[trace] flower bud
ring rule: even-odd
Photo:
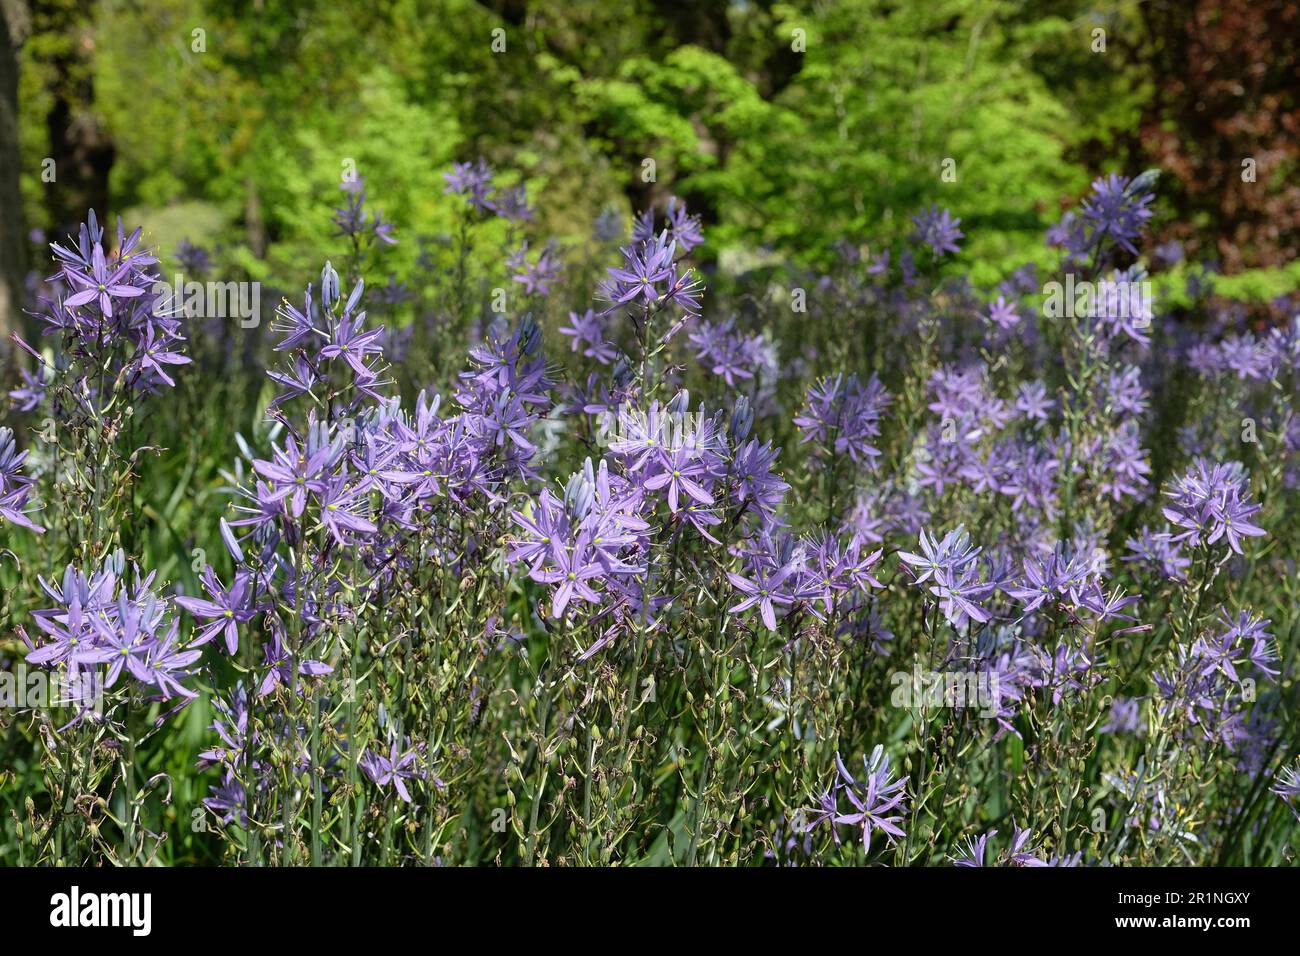
[[[338,273],[333,268],[331,263],[328,259],[321,273],[321,295],[324,306],[328,309],[339,299],[340,289]]]
[[[565,487],[564,498],[565,509],[571,520],[578,522],[582,521],[590,511],[594,498],[595,488],[587,473],[581,472],[576,472],[569,479]]]
[[[736,401],[730,418],[729,429],[729,435],[734,443],[740,443],[746,440],[751,430],[754,416],[752,407],[748,399],[742,395]]]

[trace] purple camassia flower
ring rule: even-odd
[[[921,554],[899,551],[899,558],[913,569],[913,583],[917,585],[928,584],[928,591],[940,600],[941,611],[954,627],[960,627],[970,619],[980,624],[989,621],[989,614],[975,603],[991,595],[996,585],[980,581],[976,562],[982,549],[971,545],[965,527],[959,526],[937,541],[922,530],[919,537]]]
[[[247,824],[246,803],[246,793],[234,769],[225,769],[221,782],[209,787],[210,795],[202,800],[203,805],[217,814],[223,823],[228,825],[236,821],[242,826]]]
[[[537,476],[530,464],[537,451],[526,435],[551,404],[547,392],[552,384],[546,373],[545,358],[540,347],[540,328],[529,316],[509,335],[503,325],[490,328],[487,340],[471,350],[472,369],[461,374],[456,399],[464,411],[449,423],[444,444],[454,495],[460,499],[472,491],[492,495],[491,484],[516,476],[530,478]]]
[[[528,204],[526,186],[521,184],[513,187],[503,187],[498,189],[494,196],[493,201],[496,211],[501,218],[511,222],[532,222],[535,216],[533,208]]]
[[[891,644],[895,638],[894,632],[888,628],[878,608],[860,593],[849,594],[838,611],[841,620],[836,629],[837,635],[851,642],[865,644],[872,653],[887,659],[891,654]]]
[[[552,567],[530,574],[538,581],[557,585],[553,597],[551,614],[557,618],[562,618],[570,601],[576,598],[595,604],[600,603],[601,597],[587,582],[591,579],[601,579],[608,573],[603,563],[598,560],[593,550],[592,543],[586,536],[580,535],[571,547],[551,552]]]
[[[140,230],[127,235],[119,220],[116,252],[110,256],[104,251],[103,233],[92,210],[81,228],[76,246],[50,245],[61,269],[55,278],[74,291],[61,301],[42,300],[44,335],[60,336],[61,352],[57,369],[47,365],[41,355],[20,339],[15,341],[39,361],[43,377],[48,370],[51,382],[57,375],[106,375],[105,380],[136,394],[148,394],[163,385],[175,385],[162,365],[188,364],[190,360],[178,351],[183,340],[174,310],[151,293],[158,276],[148,271],[159,259],[139,246]],[[78,402],[102,399],[85,383],[75,391]]]
[[[986,460],[972,444],[981,436],[977,421],[967,416],[958,419],[948,418],[941,423],[933,423],[925,428],[923,440],[914,464],[915,482],[918,488],[932,490],[935,495],[942,495],[949,486],[966,483],[979,494],[998,487],[998,467],[995,459],[991,457]]]
[[[38,533],[43,533],[45,529],[32,521],[28,516],[32,510],[28,502],[32,489],[32,479],[22,473],[21,468],[28,455],[27,450],[17,452],[13,431],[8,427],[0,426],[0,521],[8,521]]]
[[[1016,409],[1025,417],[1026,421],[1038,423],[1045,423],[1056,406],[1056,401],[1048,397],[1046,385],[1040,380],[1036,379],[1028,382],[1021,383],[1018,388],[1018,393],[1015,403]]]
[[[492,178],[493,172],[481,158],[475,162],[454,163],[452,172],[442,174],[447,185],[443,192],[465,197],[473,208],[486,213],[494,212],[495,208],[488,195],[493,189]]]
[[[1300,821],[1300,765],[1282,769],[1276,779],[1271,791],[1283,799],[1296,817]]]
[[[1171,541],[1210,545],[1223,538],[1234,553],[1242,554],[1241,538],[1267,535],[1265,531],[1250,521],[1262,508],[1250,500],[1249,481],[1241,464],[1236,462],[1212,463],[1204,459],[1197,459],[1186,473],[1174,481],[1171,488],[1163,492],[1172,501],[1161,510],[1173,526],[1186,530],[1173,536]]]
[[[676,244],[666,239],[666,233],[636,245],[626,247],[621,250],[624,257],[624,266],[620,268],[611,267],[608,271],[613,284],[610,288],[611,311],[617,306],[635,302],[639,297],[649,304],[658,302],[663,294],[657,286],[672,279],[672,266]]]
[[[172,388],[176,383],[166,372],[163,366],[189,364],[192,360],[179,351],[172,351],[179,345],[168,345],[170,337],[160,334],[159,330],[153,327],[148,327],[138,347],[137,356],[140,366],[145,370],[153,373],[156,378]]]
[[[1095,180],[1092,184],[1092,194],[1084,200],[1081,209],[1083,222],[1091,228],[1093,240],[1097,241],[1104,236],[1109,236],[1123,249],[1132,255],[1138,254],[1132,240],[1138,238],[1153,213],[1149,207],[1155,195],[1149,190],[1150,180],[1146,176],[1130,179],[1113,173],[1106,177]]]
[[[97,616],[90,619],[96,637],[95,646],[82,648],[76,655],[77,662],[84,664],[107,664],[105,687],[113,687],[125,668],[137,681],[149,682],[149,672],[146,662],[151,649],[148,642],[153,636],[150,626],[157,627],[152,607],[140,607],[128,601],[124,593],[118,596],[116,612],[111,621]]]
[[[665,594],[656,595],[651,591],[655,581],[653,574],[648,578],[639,578],[627,576],[611,577],[607,582],[607,593],[612,597],[606,607],[590,619],[592,623],[606,621],[610,622],[598,640],[581,653],[578,660],[587,660],[608,646],[620,637],[642,631],[656,631],[660,628],[659,611],[671,603],[673,596]]]
[[[1078,855],[1070,858],[1071,862],[1046,862],[1038,855],[1038,851],[1028,844],[1033,833],[1029,830],[1015,827],[1012,842],[996,859],[990,861],[986,858],[987,842],[997,835],[998,830],[994,829],[977,837],[970,838],[963,854],[953,859],[955,867],[976,868],[994,865],[1016,867],[1044,867],[1061,865],[1066,866],[1077,865]]]
[[[736,319],[732,317],[718,323],[699,321],[688,333],[688,339],[695,348],[697,361],[712,374],[720,376],[729,388],[735,388],[740,380],[752,380],[758,373],[773,373],[768,381],[775,377],[776,370],[770,354],[770,346],[761,334],[747,335],[736,329]]]
[[[1099,729],[1099,733],[1130,733],[1141,735],[1144,728],[1142,717],[1141,701],[1133,698],[1123,697],[1115,697],[1107,721]]]
[[[460,386],[455,396],[462,410],[448,421],[432,446],[436,472],[446,472],[448,493],[459,502],[481,493],[495,500],[494,487],[513,477],[538,478],[530,463],[538,451],[528,439],[529,432],[550,407],[545,359],[537,344],[538,326],[527,318],[508,339],[503,332],[494,332],[490,343],[473,351],[474,368],[460,374]]]
[[[219,696],[212,696],[212,706],[217,713],[212,722],[212,729],[220,740],[220,744],[199,754],[198,767],[220,766],[222,770],[221,781],[208,788],[209,796],[205,797],[202,804],[219,816],[224,824],[239,820],[240,826],[247,824],[247,796],[239,779],[249,772],[262,788],[270,785],[265,777],[263,763],[249,755],[259,747],[259,734],[253,731],[252,740],[248,735],[248,690],[240,681],[228,703]]]
[[[1027,441],[1014,441],[997,445],[994,460],[1005,464],[998,492],[1010,499],[1012,507],[1026,515],[1040,513],[1047,522],[1054,521],[1058,513],[1058,497],[1057,480],[1059,473],[1058,453],[1048,445]]]
[[[59,273],[73,286],[79,289],[64,300],[64,305],[70,308],[96,301],[105,319],[113,315],[113,300],[138,297],[144,295],[144,288],[128,283],[134,266],[130,261],[119,261],[114,265],[108,264],[101,244],[97,242],[93,245],[91,266],[88,274],[76,269],[66,268]]]
[[[1181,645],[1174,649],[1172,666],[1151,675],[1156,687],[1156,705],[1165,716],[1185,719],[1187,731],[1198,727],[1206,740],[1217,740],[1232,751],[1246,736],[1242,669],[1251,667],[1272,681],[1279,673],[1271,666],[1277,659],[1267,621],[1241,610],[1234,619],[1220,610],[1221,632],[1201,636],[1191,646]]]
[[[1100,458],[1105,465],[1098,490],[1116,502],[1126,497],[1144,497],[1149,487],[1147,476],[1151,470],[1145,449],[1141,445],[1140,425],[1136,420],[1128,419],[1099,436],[1092,436],[1080,444],[1080,455],[1083,460]]]
[[[633,217],[632,239],[634,243],[643,243],[651,240],[657,235],[655,227],[656,223],[656,217],[653,209],[647,209]]]
[[[1063,602],[1076,609],[1084,606],[1085,599],[1100,589],[1095,580],[1098,576],[1089,557],[1084,553],[1069,554],[1067,549],[1059,543],[1047,558],[1031,556],[1025,560],[1023,574],[1019,584],[1007,586],[1003,590],[1022,604],[1023,612],[1028,614],[1044,606]]]
[[[1003,295],[999,295],[996,301],[990,304],[988,316],[989,320],[999,328],[1005,330],[1013,328],[1020,323],[1021,319],[1013,304],[1007,302]]]
[[[669,233],[676,244],[686,254],[704,242],[701,220],[698,216],[688,214],[685,202],[674,197],[669,200],[666,212]]]
[[[660,468],[657,472],[644,480],[643,487],[647,490],[665,489],[670,511],[677,513],[683,496],[705,507],[714,504],[714,497],[702,483],[709,480],[708,471],[710,464],[707,452],[685,445],[681,445],[662,455],[656,463]]]
[[[557,250],[553,244],[548,244],[534,262],[530,264],[526,261],[527,241],[516,255],[511,257],[510,267],[518,271],[512,276],[513,281],[521,283],[528,295],[548,296],[559,277],[560,267]]]
[[[1215,364],[1218,369],[1234,376],[1239,380],[1267,381],[1277,376],[1281,362],[1276,339],[1258,340],[1254,335],[1248,333],[1228,335],[1218,344]]]
[[[336,446],[328,445],[316,449],[310,454],[300,449],[294,435],[286,435],[284,448],[272,448],[273,460],[254,460],[253,465],[256,472],[271,483],[271,494],[268,500],[273,502],[288,499],[290,512],[294,518],[303,514],[309,492],[319,495],[325,491],[328,470],[338,458],[340,451]]]
[[[129,589],[121,579],[124,561],[119,552],[90,578],[68,565],[60,587],[38,578],[41,587],[58,606],[33,612],[33,620],[53,640],[38,647],[29,642],[28,663],[66,666],[70,677],[84,676],[86,669],[102,663],[108,665],[104,687],[113,687],[125,672],[143,686],[154,688],[163,700],[179,696],[187,701],[198,696],[179,682],[190,675],[202,652],[191,646],[184,646],[177,641],[178,623],[170,617],[170,605],[151,590],[154,574],[141,578],[137,568],[135,587]]]
[[[809,388],[805,408],[793,421],[803,434],[801,442],[816,441],[839,456],[845,454],[856,464],[867,464],[873,467],[880,451],[870,443],[880,434],[879,421],[883,408],[891,401],[889,396],[874,374],[864,385],[855,376],[843,377],[838,375],[831,379],[825,379]]]
[[[863,557],[861,544],[855,537],[846,548],[842,548],[838,539],[830,534],[813,540],[807,551],[809,556],[800,585],[795,589],[799,593],[814,593],[828,613],[840,600],[839,595],[854,592],[867,593],[870,588],[880,589],[884,586],[870,571],[884,553],[881,548]]]
[[[52,376],[52,370],[42,362],[34,373],[22,368],[17,369],[22,380],[22,385],[8,393],[14,409],[19,412],[30,412],[39,406],[45,399]]]
[[[661,306],[671,305],[679,308],[685,318],[697,318],[701,311],[701,297],[703,285],[692,268],[683,266],[678,261],[670,264],[667,286],[660,301]],[[678,331],[684,323],[684,319],[674,323],[664,338],[665,341]]]
[[[1028,657],[1024,683],[1026,687],[1038,690],[1046,689],[1051,691],[1052,706],[1059,706],[1069,692],[1079,692],[1095,685],[1103,679],[1098,667],[1099,657],[1088,647],[1073,647],[1061,640],[1052,652],[1033,645],[1026,646]]]
[[[941,417],[959,423],[977,423],[996,430],[1004,427],[1015,417],[1007,403],[992,393],[987,381],[987,368],[979,362],[965,366],[947,365],[938,369],[931,375],[928,386],[935,399],[926,406]],[[969,429],[958,428],[958,437],[964,436]]]
[[[1273,328],[1269,335],[1269,349],[1276,357],[1279,371],[1300,371],[1300,300],[1291,305],[1292,317],[1284,326]]]
[[[511,538],[508,561],[528,563],[532,571],[541,573],[546,560],[559,548],[563,550],[571,534],[570,523],[561,502],[548,489],[544,489],[530,510],[512,512],[512,520],[524,531],[524,538]]]
[[[583,470],[569,479],[563,502],[545,488],[529,512],[514,511],[512,519],[525,535],[512,541],[507,560],[529,563],[529,576],[538,582],[557,585],[552,598],[552,615],[560,619],[574,598],[593,604],[602,604],[604,599],[594,586],[611,587],[615,578],[643,573],[646,568],[627,562],[636,560],[648,525],[639,515],[644,492],[626,480],[610,474],[606,461],[595,472],[589,458]]]
[[[619,240],[624,234],[624,224],[622,215],[616,206],[607,206],[597,216],[593,222],[592,237],[597,243],[607,243]]]
[[[741,512],[752,509],[765,521],[772,520],[790,486],[772,470],[780,451],[767,443],[761,444],[754,438],[735,450],[732,457],[730,495],[732,501]]]
[[[575,312],[569,312],[569,325],[560,327],[558,332],[572,337],[571,350],[577,352],[581,347],[583,356],[594,360],[602,365],[610,365],[618,356],[617,347],[605,339],[603,322],[593,309],[588,309],[581,315]]]
[[[379,342],[383,330],[375,329],[363,332],[361,328],[365,316],[363,312],[353,320],[346,312],[337,323],[330,323],[327,344],[322,347],[317,355],[322,358],[342,358],[361,377],[373,374],[366,363],[367,355],[384,353]],[[358,290],[362,285],[359,280]]]
[[[221,635],[224,639],[227,650],[233,656],[238,650],[238,625],[254,618],[258,612],[253,603],[250,572],[243,570],[237,572],[234,581],[229,589],[223,588],[211,566],[207,566],[199,579],[209,599],[196,598],[179,595],[175,597],[174,602],[197,617],[210,620],[195,635],[193,646],[202,645]]]
[[[1146,525],[1139,529],[1137,538],[1128,538],[1125,546],[1130,552],[1123,560],[1129,562],[1143,561],[1158,566],[1162,574],[1169,579],[1182,582],[1186,580],[1186,571],[1192,564],[1191,558],[1184,556],[1182,552],[1182,542],[1174,540],[1168,531],[1154,532]]]
[[[197,694],[179,683],[180,679],[190,676],[202,653],[199,649],[180,644],[178,640],[178,622],[174,620],[162,635],[151,635],[152,645],[144,657],[143,666],[137,670],[133,669],[133,675],[142,683],[154,685],[164,700],[178,695],[188,700],[197,698]]]
[[[706,417],[702,411],[694,415],[688,413],[689,393],[683,391],[665,408],[655,401],[645,415],[636,410],[624,410],[620,416],[620,433],[609,445],[614,454],[626,457],[626,471],[648,491],[663,491],[672,514],[682,511],[682,501],[707,509],[714,504],[714,484],[728,473],[728,449],[724,438],[720,415]]]
[[[249,696],[245,684],[241,680],[229,694],[229,701],[215,694],[212,701],[216,715],[210,727],[218,736],[217,745],[200,753],[197,763],[199,769],[215,766],[222,768],[222,780],[210,788],[210,796],[203,800],[204,806],[216,813],[226,824],[237,820],[246,826],[248,798],[243,781],[251,781],[254,794],[260,794],[273,788],[273,776],[268,767],[257,755],[262,750],[264,732],[269,732],[279,745],[298,752],[291,758],[298,773],[308,773],[312,765],[310,756],[304,743],[299,739],[295,748],[288,722],[273,712],[267,713],[259,729],[249,732]]]
[[[1147,478],[1152,469],[1147,459],[1147,452],[1141,444],[1141,430],[1137,421],[1130,419],[1100,436],[1100,450],[1095,441],[1085,441],[1079,446],[1084,458],[1091,458],[1098,453],[1105,464],[1104,476],[1099,485],[1100,492],[1117,501],[1127,497],[1145,498],[1149,485]]]
[[[0,518],[40,534],[44,533],[45,529],[31,520],[29,516],[35,510],[28,500],[31,490],[28,486],[0,492]]]
[[[212,701],[216,714],[211,727],[218,735],[220,743],[217,747],[199,753],[198,767],[203,768],[214,765],[233,767],[236,762],[242,760],[250,744],[248,737],[249,714],[247,689],[241,680],[237,685],[229,703],[219,696],[213,696]]]
[[[1012,845],[1008,850],[1008,865],[1029,868],[1070,868],[1081,866],[1083,853],[1079,851],[1062,856],[1059,852],[1046,861],[1039,855],[1040,851],[1027,845],[1032,832],[1027,829],[1016,829]]]
[[[1105,340],[1112,341],[1124,337],[1144,348],[1150,344],[1150,331],[1156,318],[1152,304],[1142,291],[1147,280],[1146,273],[1137,266],[1126,270],[1114,272],[1108,282],[1103,282],[1095,299],[1096,321],[1095,326]]]
[[[318,496],[320,521],[340,546],[347,544],[349,534],[369,535],[377,531],[377,526],[356,512],[365,504],[354,486],[350,486],[346,474],[339,474],[329,480]]]
[[[668,231],[642,237],[641,222],[634,230],[633,244],[621,250],[624,260],[623,267],[611,267],[608,271],[608,278],[600,283],[596,296],[611,303],[602,314],[610,314],[621,306],[635,307],[639,303],[648,313],[674,305],[687,317],[698,317],[702,285],[692,268],[684,266],[676,259],[677,242],[668,238]],[[683,324],[681,320],[673,324],[663,339],[670,336]]]
[[[838,826],[861,827],[863,848],[869,853],[872,837],[878,830],[891,845],[906,834],[899,826],[907,810],[902,806],[907,797],[906,786],[908,778],[892,779],[889,756],[885,754],[881,745],[877,745],[869,757],[862,758],[866,774],[862,780],[855,779],[845,766],[837,752],[835,756],[837,778],[830,791],[820,798],[818,807],[811,811],[811,818],[806,827],[810,830],[824,823],[830,827],[836,843],[840,841]],[[848,799],[849,808],[842,809],[841,797]]]
[[[1241,609],[1234,618],[1221,608],[1218,620],[1225,630],[1216,636],[1202,636],[1193,646],[1193,654],[1204,661],[1203,675],[1218,671],[1230,680],[1240,681],[1236,667],[1248,663],[1272,679],[1280,673],[1269,665],[1278,661],[1272,634],[1267,631],[1269,621]],[[1251,644],[1248,650],[1244,645],[1247,640]]]
[[[1293,322],[1286,327],[1272,330],[1268,337],[1262,340],[1249,331],[1228,334],[1218,343],[1198,342],[1189,349],[1188,365],[1206,378],[1230,375],[1241,381],[1271,381],[1285,368],[1295,369],[1300,355],[1299,323]]]
[[[271,642],[263,645],[264,661],[268,669],[259,688],[259,696],[265,696],[278,686],[290,687],[294,683],[292,667],[292,659],[284,644],[277,628],[273,626],[271,630]],[[300,660],[298,666],[298,675],[310,677],[321,676],[333,673],[334,667],[317,660]]]
[[[657,400],[644,410],[637,408],[619,410],[619,433],[610,443],[610,450],[622,458],[627,469],[631,474],[643,471],[661,455],[665,441],[665,421],[669,414]]]
[[[372,782],[379,787],[392,786],[404,802],[412,803],[412,797],[406,785],[406,780],[417,780],[420,776],[419,761],[422,755],[422,746],[403,748],[410,740],[400,742],[397,734],[391,731],[387,755],[368,748],[358,759],[358,765]]]
[[[531,456],[536,450],[527,437],[528,431],[535,422],[535,418],[520,397],[507,391],[502,391],[497,394],[491,405],[476,416],[477,433],[492,445],[503,446],[508,440],[517,448]]]
[[[985,833],[969,839],[965,850],[953,860],[955,866],[966,868],[981,868],[986,866],[987,841],[996,836],[998,832],[996,828]]]
[[[379,389],[383,367],[383,328],[363,332],[365,311],[357,311],[364,289],[363,281],[356,282],[341,310],[337,274],[328,260],[321,274],[321,302],[324,312],[314,306],[311,288],[306,289],[304,309],[300,310],[286,301],[277,309],[276,329],[285,335],[275,347],[276,351],[290,353],[292,366],[267,373],[283,389],[271,402],[271,409],[276,409],[291,399],[319,388],[327,394],[337,394],[350,385],[357,395],[380,401]],[[282,414],[277,411],[275,417],[284,422]],[[341,372],[347,379],[338,379]]]
[[[382,221],[382,211],[376,209],[373,213],[365,208],[366,194],[364,177],[353,176],[342,183],[341,188],[348,194],[345,207],[335,209],[333,220],[337,230],[336,235],[356,240],[363,236],[368,236],[390,245],[397,245],[397,240],[392,236],[393,224]]]
[[[794,603],[795,598],[791,589],[783,587],[784,583],[794,575],[797,569],[794,561],[778,567],[758,567],[753,570],[753,580],[729,571],[726,576],[743,597],[741,601],[728,609],[728,613],[739,613],[755,606],[759,608],[760,616],[765,626],[772,631],[777,631],[776,607],[788,607]]]
[[[925,243],[937,257],[949,253],[957,253],[961,250],[957,243],[964,235],[959,228],[961,219],[954,219],[947,209],[932,206],[911,217],[915,228],[911,238],[915,242]]]
[[[1115,411],[1120,414],[1141,415],[1148,409],[1148,394],[1141,382],[1141,371],[1137,366],[1127,365],[1118,371],[1111,371],[1106,388],[1106,393]]]
[[[359,477],[353,489],[357,495],[364,495],[377,490],[388,504],[400,496],[395,485],[408,478],[408,474],[396,468],[400,451],[400,440],[397,434],[398,423],[387,423],[382,425],[376,425],[362,434],[361,441],[350,452],[350,464],[357,470]],[[422,392],[419,400],[422,404],[425,396]]]
[[[305,344],[313,344],[317,336],[322,334],[317,325],[319,318],[318,310],[313,301],[312,288],[309,284],[304,294],[304,306],[301,311],[286,300],[281,304],[276,314],[275,329],[285,336],[274,347],[274,351],[285,351],[296,349]],[[332,270],[331,264],[327,261],[325,269]]]

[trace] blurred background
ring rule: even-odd
[[[591,224],[602,212],[627,226],[635,212],[680,196],[703,218],[711,240],[700,254],[720,278],[780,261],[814,269],[841,243],[885,242],[910,228],[909,214],[932,202],[951,209],[969,238],[954,266],[982,285],[1043,254],[1042,231],[1102,172],[1164,171],[1152,244],[1168,258],[1210,263],[1220,273],[1219,292],[1260,305],[1300,285],[1294,262],[1300,235],[1300,1],[1156,0],[1108,3],[1067,0],[853,0],[781,4],[763,0],[515,1],[391,0],[296,2],[205,0],[0,0],[5,13],[0,56],[0,320],[13,325],[26,286],[48,266],[46,243],[76,226],[90,209],[143,226],[168,275],[183,240],[203,248],[221,279],[279,280],[300,289],[328,255],[347,248],[328,212],[347,201],[339,186],[350,169],[365,180],[368,207],[381,213],[399,243],[377,249],[366,277],[401,288],[455,225],[442,177],[453,162],[485,158],[502,182],[526,185],[537,234],[557,238],[571,261],[593,237]]]

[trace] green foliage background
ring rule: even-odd
[[[180,238],[228,248],[230,262],[254,278],[314,273],[333,242],[323,206],[341,203],[337,187],[345,160],[355,160],[375,202],[404,238],[445,233],[452,227],[440,176],[453,160],[479,157],[526,181],[540,209],[539,233],[585,242],[592,217],[612,202],[624,212],[680,194],[711,224],[709,254],[730,270],[782,258],[809,265],[826,260],[835,241],[881,242],[909,229],[908,215],[932,201],[950,207],[972,239],[961,261],[977,283],[987,283],[1039,252],[1041,232],[1092,177],[1112,167],[1133,173],[1132,136],[1153,84],[1123,45],[1141,42],[1134,4],[985,0],[692,3],[547,2],[493,6],[459,0],[245,4],[220,0],[109,1],[95,5],[87,29],[94,112],[117,146],[110,179],[111,211],[143,223],[166,254]],[[29,45],[22,83],[25,214],[30,225],[49,225],[40,175],[50,78],[39,36]],[[417,244],[407,241],[386,257],[385,268],[404,279],[415,264]],[[265,258],[245,248],[253,215],[265,221]],[[1093,52],[1095,29],[1107,30],[1108,52]],[[940,178],[944,159],[955,160],[956,182]],[[641,181],[645,159],[655,162],[656,183]],[[493,52],[494,30],[504,30],[505,51]]]

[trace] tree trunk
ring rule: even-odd
[[[22,328],[22,314],[26,239],[22,221],[19,181],[18,110],[18,53],[25,29],[26,11],[16,0],[0,0],[0,368],[7,368],[11,354],[22,352],[11,347],[10,334]]]

